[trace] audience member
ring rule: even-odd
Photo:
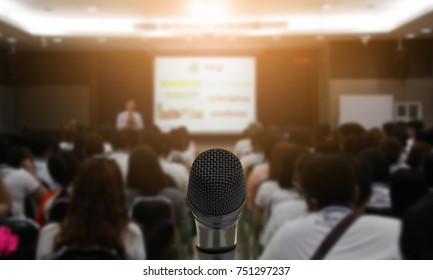
[[[37,259],[50,259],[55,258],[57,252],[65,247],[82,249],[99,246],[115,250],[121,259],[145,259],[145,250],[142,233],[138,225],[129,221],[124,203],[124,192],[120,170],[114,161],[103,158],[92,158],[83,162],[75,180],[69,211],[63,223],[52,223],[46,226],[41,232],[38,243],[37,254]]]
[[[29,137],[30,147],[34,156],[34,164],[36,171],[36,173],[42,184],[46,186],[50,190],[55,189],[56,185],[49,173],[47,163],[49,157],[55,149],[56,144],[55,140],[49,133],[45,132],[32,132]]]
[[[1,178],[0,179],[0,218],[5,216],[10,212],[11,206],[11,198],[9,192],[3,182]]]
[[[354,206],[357,200],[357,192],[355,186],[355,178],[352,170],[347,161],[335,156],[319,156],[309,161],[302,172],[302,184],[309,210],[313,213],[285,224],[274,236],[263,252],[261,259],[311,259],[322,242],[326,237],[342,220],[355,211]],[[398,220],[383,217],[362,215],[356,219],[325,257],[327,259],[399,259],[398,239],[400,230],[400,224]]]

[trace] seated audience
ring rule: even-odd
[[[73,151],[79,162],[81,162],[90,157],[98,155],[104,155],[104,140],[99,134],[95,133],[89,133],[87,134],[82,134],[78,136],[75,140]]]
[[[50,259],[55,258],[57,252],[63,248],[86,248],[97,246],[113,249],[117,252],[121,259],[145,259],[145,250],[142,233],[139,226],[129,220],[124,205],[124,190],[120,170],[114,161],[103,158],[92,158],[83,162],[74,181],[74,190],[72,194],[69,211],[64,221],[60,223],[50,223],[41,231],[37,248],[37,259]]]
[[[171,130],[169,136],[170,136],[171,148],[167,156],[167,158],[169,161],[181,163],[185,165],[189,170],[196,156],[196,147],[194,142],[190,138],[188,131],[185,127],[181,127]]]
[[[72,182],[76,174],[78,167],[78,162],[71,152],[59,151],[50,156],[48,163],[48,168],[50,173],[57,185],[56,189],[46,194],[40,202],[36,216],[36,220],[40,226],[43,226],[54,218],[49,216],[53,205],[60,200],[69,202],[70,195],[72,192]]]
[[[308,162],[302,172],[302,185],[310,214],[287,223],[274,235],[262,254],[261,259],[294,259],[302,260],[311,259],[325,238],[342,220],[355,211],[354,207],[357,200],[357,189],[355,185],[356,181],[351,167],[344,159],[334,156],[318,156]],[[400,229],[400,224],[398,220],[376,216],[363,215],[358,217],[324,257],[328,259],[401,259],[398,244]]]
[[[148,146],[139,146],[131,151],[129,159],[129,166],[127,178],[126,207],[129,208],[133,205],[135,198],[142,196],[160,196],[168,198],[172,203],[177,222],[179,223],[187,216],[188,210],[185,201],[185,197],[184,193],[174,186],[170,186],[158,160],[156,153]]]
[[[114,131],[111,138],[112,152],[108,153],[108,157],[116,161],[121,171],[123,181],[126,186],[126,180],[128,168],[129,151],[128,150],[128,139],[127,132],[123,131]]]
[[[34,203],[38,204],[47,191],[46,190],[38,179],[30,150],[22,146],[14,146],[9,152],[6,164],[0,170],[0,175],[9,192],[12,199],[12,215],[16,217],[25,217],[25,210],[24,206],[26,198],[31,198]]]
[[[395,173],[397,171],[402,169],[406,169],[410,168],[404,161],[403,163],[401,159],[402,157],[403,147],[401,143],[397,138],[393,137],[388,137],[381,142],[379,146],[385,154],[387,158],[390,165],[389,169],[391,174]]]
[[[49,157],[55,149],[56,144],[54,139],[49,133],[45,132],[35,132],[30,134],[30,147],[34,156],[34,164],[36,171],[36,173],[42,184],[50,190],[55,189],[56,185],[48,170],[47,162]]]
[[[432,153],[432,147],[429,145],[425,143],[421,142],[414,142],[411,146],[411,148],[407,156],[406,162],[409,167],[415,170],[421,170],[422,167],[426,156]]]

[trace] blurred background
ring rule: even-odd
[[[354,168],[353,185],[364,178],[368,189],[358,206],[371,203],[369,213],[399,222],[406,210],[429,192],[433,133],[433,1],[385,0],[166,0],[162,1],[140,0],[0,0],[0,157],[2,185],[0,209],[4,227],[0,233],[0,258],[139,258],[194,258],[195,231],[192,216],[184,202],[192,162],[200,152],[215,147],[227,148],[241,159],[247,184],[247,205],[240,222],[240,259],[256,259],[266,247],[276,229],[265,230],[274,206],[286,199],[270,200],[271,193],[285,184],[298,195],[309,197],[302,188],[302,154],[330,155],[361,162],[347,164]],[[402,254],[372,255],[336,255],[335,258],[402,258]],[[259,187],[268,180],[275,181],[277,188],[263,189],[261,199],[256,199]],[[306,203],[289,215],[290,220],[306,212]],[[267,253],[262,258],[306,258],[302,254],[283,257]],[[398,247],[399,230],[392,230],[393,247]],[[399,169],[412,170],[411,174],[391,177]],[[414,256],[406,252],[405,258],[430,258],[430,255]],[[369,176],[384,169],[388,170],[384,176]],[[399,193],[403,176],[406,188]],[[99,237],[91,232],[106,232]],[[363,165],[369,175],[362,175]],[[93,192],[85,187],[94,186]]]

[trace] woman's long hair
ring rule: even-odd
[[[115,162],[104,158],[92,158],[83,162],[75,179],[73,189],[69,211],[63,223],[62,221],[60,234],[56,242],[56,249],[60,249],[62,246],[81,247],[87,247],[96,245],[114,249],[118,252],[121,258],[125,257],[122,235],[128,224],[128,219],[126,209],[124,205],[124,195],[121,174],[119,168]]]
[[[153,196],[158,195],[163,188],[167,186],[167,181],[156,154],[150,146],[139,146],[131,151],[129,158],[129,162],[127,178],[127,185],[128,187],[137,191],[144,196]]]

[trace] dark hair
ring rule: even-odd
[[[432,224],[433,216],[433,194],[428,194],[406,212],[403,219],[402,231],[400,237],[400,247],[403,257],[410,260],[433,260],[433,222]]]
[[[346,155],[355,156],[361,152],[362,150],[366,148],[366,144],[365,139],[362,135],[350,135],[344,138],[343,147],[343,153]]]
[[[433,153],[432,153],[428,155],[427,155],[424,162],[423,167],[423,172],[426,183],[429,188],[433,187]]]
[[[383,135],[382,131],[378,128],[372,128],[365,133],[364,137],[366,146],[373,147],[378,147],[383,140],[384,135]]]
[[[421,142],[415,142],[412,146],[408,156],[406,162],[411,168],[418,170],[420,170],[423,165],[426,156],[432,153],[432,147],[429,145],[425,143]]]
[[[56,141],[53,135],[47,132],[41,131],[37,131],[29,134],[28,139],[29,137],[29,145],[32,151],[33,155],[37,156],[35,157],[40,157],[45,156],[45,154],[51,150],[54,150],[56,146]]]
[[[156,154],[150,146],[139,146],[132,150],[129,157],[129,164],[127,178],[127,185],[129,188],[137,190],[141,195],[148,196],[153,196],[158,194],[163,188],[167,186],[167,180],[162,170]]]
[[[379,146],[380,148],[385,154],[390,164],[395,164],[399,161],[403,147],[401,143],[397,138],[393,137],[388,137],[383,141],[381,142]]]
[[[99,126],[98,130],[98,134],[102,137],[104,141],[109,142],[111,143],[112,141],[113,134],[114,134],[116,130],[112,124],[103,124]]]
[[[402,145],[405,145],[408,138],[407,128],[405,124],[403,123],[388,123],[384,124],[383,129],[388,137],[394,137],[399,140]]]
[[[269,164],[269,179],[277,181],[281,187],[287,187],[291,185],[291,181],[287,181],[286,177],[293,177],[285,172],[287,171],[283,169],[285,160],[289,153],[292,145],[286,142],[280,142],[273,148],[271,154]]]
[[[424,123],[422,121],[418,120],[413,120],[409,122],[408,121],[407,127],[412,129],[416,132],[415,133],[420,131],[424,129]]]
[[[58,151],[51,155],[48,161],[48,169],[52,178],[59,184],[63,187],[67,187],[73,180],[75,175],[78,168],[78,162],[71,152],[62,151]]]
[[[298,145],[307,146],[307,147],[311,146],[312,134],[310,130],[308,128],[304,127],[297,127],[290,129],[290,142],[292,142]]]
[[[89,133],[87,134],[83,134],[78,136],[74,144],[74,152],[80,160],[81,161],[88,158],[96,155],[100,155],[104,153],[104,143],[103,139],[99,134],[95,133]]]
[[[365,131],[364,127],[361,125],[357,123],[348,123],[341,125],[339,128],[339,132],[343,137],[347,137],[351,135],[364,135]]]
[[[359,154],[360,158],[366,162],[370,168],[372,176],[372,182],[377,183],[385,183],[385,184],[389,183],[390,175],[389,167],[390,165],[388,160],[384,152],[378,148],[367,148]]]
[[[15,168],[19,168],[24,160],[30,159],[31,161],[33,158],[33,156],[31,152],[27,147],[23,146],[13,146],[10,150],[8,154],[6,163],[10,166]]]
[[[124,192],[121,174],[118,166],[114,161],[103,158],[90,158],[83,163],[80,168],[74,181],[74,190],[72,195],[68,213],[64,220],[60,226],[61,230],[56,242],[55,247],[57,250],[64,246],[79,247],[87,247],[95,245],[112,248],[118,251],[120,256],[124,258],[125,256],[122,235],[128,223],[127,213],[124,204]]]
[[[394,173],[391,177],[391,182],[390,186],[391,190],[391,197],[393,212],[396,217],[401,217],[407,209],[411,206],[427,193],[428,189],[425,183],[423,176],[419,171],[408,169],[401,169]]]
[[[302,186],[305,193],[310,198],[315,199],[318,204],[319,208],[321,208],[332,205],[346,205],[351,203],[354,197],[355,185],[355,180],[352,168],[350,166],[346,160],[338,156],[323,155],[315,157],[308,161],[302,171]]]
[[[111,143],[114,150],[119,150],[128,148],[127,147],[127,136],[124,130],[120,131],[114,131],[112,135],[112,139]]]
[[[183,151],[187,149],[189,144],[190,138],[188,131],[185,127],[178,127],[180,128],[172,129],[169,134],[169,135],[171,143],[171,149],[179,151]]]
[[[161,133],[156,131],[152,131],[144,130],[143,132],[142,130],[140,137],[140,141],[141,145],[145,145],[149,146],[155,151],[158,156],[160,156],[164,154],[164,141]]]
[[[320,154],[338,154],[340,151],[339,142],[334,139],[330,140],[328,140],[324,142],[320,143],[316,146],[316,151]]]

